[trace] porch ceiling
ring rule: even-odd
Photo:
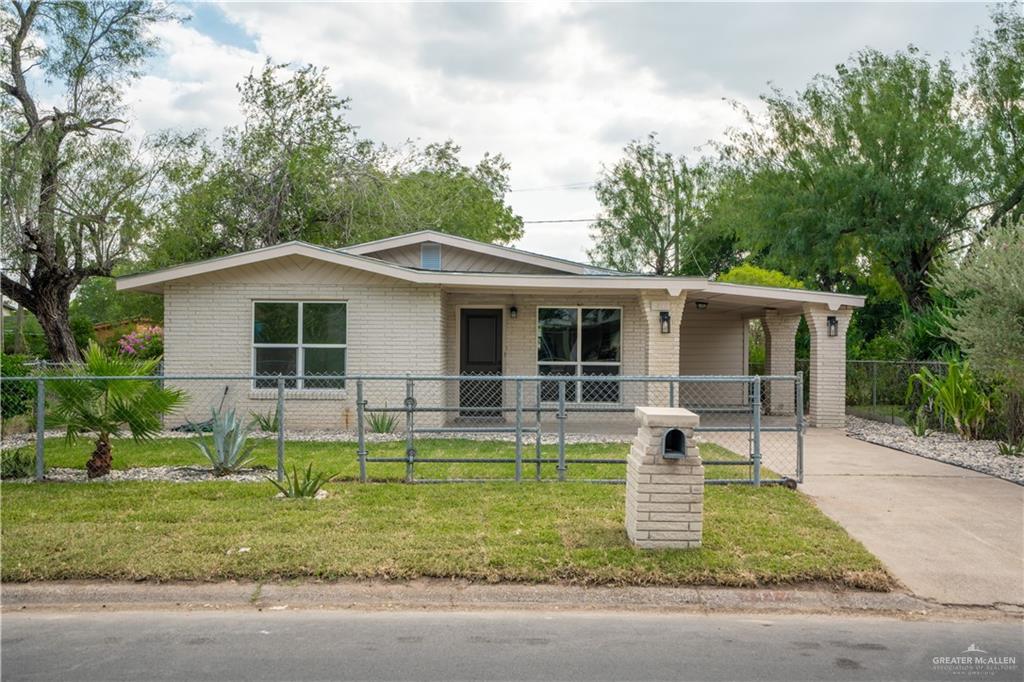
[[[711,314],[716,315],[735,315],[746,318],[753,318],[762,316],[766,309],[773,309],[784,314],[801,314],[803,310],[803,303],[799,301],[780,300],[775,298],[765,297],[739,296],[719,293],[705,292],[689,292],[685,306],[685,311],[687,315]],[[702,309],[697,308],[698,301],[707,303],[706,308]]]

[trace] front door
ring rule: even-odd
[[[460,375],[500,375],[502,371],[502,309],[462,309],[460,315]],[[501,381],[476,380],[472,381],[460,381],[460,412],[463,416],[486,417],[501,417],[502,387]]]

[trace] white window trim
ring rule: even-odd
[[[296,365],[296,376],[304,377],[305,352],[307,348],[317,349],[321,348],[345,350],[344,357],[346,372],[348,368],[347,340],[348,334],[348,300],[294,299],[253,299],[251,303],[251,311],[249,331],[252,375],[257,377],[256,364],[256,348],[288,348],[297,350]],[[255,306],[262,303],[298,304],[297,323],[297,343],[292,344],[280,343],[258,343],[253,341],[255,321]],[[346,344],[303,344],[303,313],[305,304],[322,304],[345,304],[345,332]],[[346,390],[346,383],[344,378],[340,387],[324,387],[306,388],[304,379],[294,379],[295,387],[286,387],[286,391],[302,391],[306,393],[335,393]],[[258,379],[253,378],[252,391],[262,391],[273,390],[270,388],[257,386]],[[276,375],[267,375],[267,379],[274,379]]]
[[[582,366],[601,366],[618,367],[621,375],[623,349],[622,344],[622,334],[624,322],[624,310],[623,306],[603,305],[546,305],[537,307],[536,327],[539,334],[541,319],[540,311],[547,309],[576,309],[576,325],[577,361],[536,361],[539,376],[541,366],[570,366],[576,368],[576,375],[553,375],[552,381],[560,381],[572,376],[582,376]],[[582,313],[584,309],[619,310],[620,337],[619,356],[619,361],[585,361],[581,360],[582,342]],[[586,405],[607,405],[622,404],[623,396],[622,382],[618,382],[618,401],[582,401],[582,381],[576,381],[575,400],[566,399],[567,403]],[[542,401],[542,404],[553,404],[558,401]]]

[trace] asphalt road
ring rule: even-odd
[[[1015,657],[1015,665],[984,678],[1021,680],[1024,631],[1020,622],[911,622],[888,619],[814,616],[759,617],[611,612],[392,612],[239,610],[220,612],[11,612],[2,615],[2,680],[487,680],[510,679],[608,680],[643,679],[676,680],[953,680],[965,677],[936,667],[933,658],[958,656],[973,645],[990,656]]]

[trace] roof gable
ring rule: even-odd
[[[457,271],[553,274],[561,273],[578,275],[595,274],[623,274],[616,271],[505,246],[498,245],[432,230],[423,230],[346,247],[340,251],[396,262],[406,267],[419,267],[410,261],[411,247],[416,247],[424,243],[435,243],[456,250],[459,255],[455,262],[469,265],[469,269],[459,270],[455,268],[442,267],[443,270]],[[482,258],[476,262],[467,254],[479,254]],[[500,265],[503,260],[507,265]]]

